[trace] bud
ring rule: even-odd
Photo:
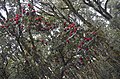
[[[31,5],[29,2],[28,4],[29,8]]]

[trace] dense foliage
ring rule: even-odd
[[[60,0],[5,0],[0,0],[0,79],[119,79],[120,77],[120,19],[120,1],[118,0]]]

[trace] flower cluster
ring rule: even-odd
[[[83,30],[81,30],[83,29],[79,27],[81,26],[76,26],[75,23],[67,24],[67,22],[64,22],[63,25],[65,26],[64,31],[65,31],[67,36],[66,43],[70,46],[74,44],[75,47],[76,45],[76,51],[79,53],[76,53],[80,55],[79,59],[79,63],[82,64],[86,63],[91,62],[92,58],[93,58],[92,55],[92,53],[93,55],[95,51],[91,49],[93,48],[90,47],[94,46],[94,39],[96,35],[96,32],[95,31],[91,32],[87,31],[87,32]]]

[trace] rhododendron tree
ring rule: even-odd
[[[114,46],[112,46],[111,41],[112,34],[110,34],[112,29],[111,24],[112,26],[114,16],[107,10],[109,9],[113,11],[113,8],[106,6],[108,5],[110,6],[112,2],[108,0],[102,2],[101,0],[74,0],[76,1],[68,0],[62,0],[58,1],[52,0],[15,0],[7,1],[3,0],[1,5],[1,9],[3,9],[0,13],[0,65],[0,79],[107,79],[114,79],[112,78],[118,79],[120,70],[119,67],[119,62],[120,64],[119,57],[118,59],[120,50],[114,49]],[[112,39],[116,38],[120,33],[117,27],[112,33],[117,33],[116,37],[112,38]],[[112,73],[109,69],[114,71]],[[4,15],[2,11],[6,13]]]

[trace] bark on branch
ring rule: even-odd
[[[112,18],[112,17],[107,11],[107,5],[109,1],[109,0],[106,1],[105,4],[104,9],[102,6],[101,2],[98,0],[92,0],[94,1],[88,0],[83,0],[83,2],[87,5],[91,7],[96,11],[98,12],[104,17],[108,20],[111,20]],[[96,7],[96,5],[97,5],[97,6]]]

